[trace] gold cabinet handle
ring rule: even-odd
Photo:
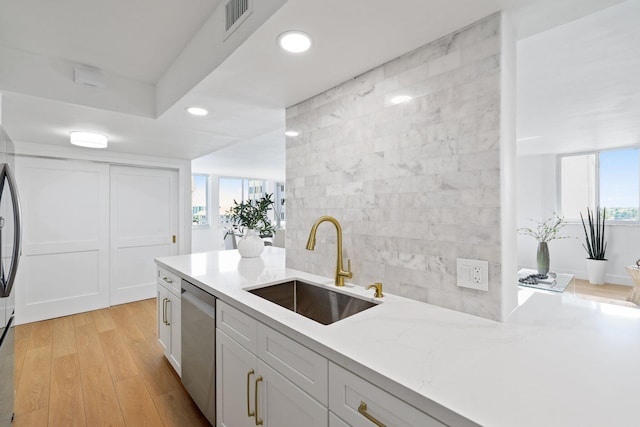
[[[163,279],[166,283],[171,284],[173,283],[173,280],[172,279],[168,277],[164,277]]]
[[[251,376],[256,372],[253,369],[248,372],[247,377],[246,395],[247,399],[247,409],[248,417],[252,417],[255,416],[255,412],[250,409],[250,380]]]
[[[166,321],[167,326],[169,326],[171,325],[170,320],[170,314],[167,314],[167,323]],[[171,307],[171,302],[167,297],[166,303],[167,301],[167,306],[170,311]]]
[[[373,423],[374,424],[379,427],[386,427],[386,425],[379,421],[374,417],[367,412],[367,404],[364,402],[362,400],[358,408],[358,412]]]
[[[256,379],[255,384],[254,396],[255,414],[255,425],[258,426],[263,424],[263,421],[259,418],[258,411],[258,383],[263,381],[263,378],[264,377],[260,376]]]
[[[166,306],[167,298],[164,298],[163,301],[163,322],[166,326],[167,325],[166,310]]]

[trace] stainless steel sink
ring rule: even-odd
[[[249,292],[322,324],[328,325],[345,318],[375,306],[376,304],[365,300],[301,281],[295,280],[251,290]]]

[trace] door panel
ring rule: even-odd
[[[109,245],[109,165],[88,162],[21,157],[16,160],[18,164],[16,176],[20,190],[24,224],[22,264],[17,276],[16,295],[16,310],[17,324],[61,316],[108,306]]]
[[[155,296],[156,269],[153,261],[155,257],[177,255],[177,245],[172,241],[177,232],[177,172],[171,170],[113,166],[110,173],[111,195],[111,253],[110,304],[114,305]]]

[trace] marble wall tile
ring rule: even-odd
[[[316,250],[311,252],[303,249],[312,223],[322,215],[334,215],[341,223],[344,234],[344,256],[352,260],[353,282],[363,286],[380,280],[389,292],[493,319],[500,318],[500,266],[501,254],[500,227],[500,16],[496,14],[399,57],[288,109],[286,114],[287,126],[302,132],[298,138],[287,138],[287,266],[331,277],[335,271],[336,232],[331,224],[324,224],[318,229]],[[482,259],[490,262],[488,292],[456,287],[456,258]],[[390,100],[401,93],[413,96],[411,101],[395,105]]]

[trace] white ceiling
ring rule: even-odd
[[[270,4],[273,10],[253,13],[246,22],[254,21],[255,30],[237,31],[238,47],[228,47],[226,52],[213,49],[210,39],[217,34],[216,7],[223,2],[199,0],[108,0],[56,0],[0,1],[0,79],[0,90],[3,94],[2,123],[15,141],[67,146],[70,130],[96,130],[110,136],[110,151],[192,159],[214,152],[211,168],[229,167],[239,163],[254,165],[263,174],[284,173],[284,109],[408,51],[504,8],[511,11],[521,38],[616,3],[621,0],[393,0],[260,0],[256,5]],[[312,51],[300,56],[287,55],[276,48],[276,36],[286,29],[301,29],[311,34],[315,42]],[[72,83],[74,63],[103,69],[108,86],[104,90]],[[183,108],[195,104],[205,106],[211,113],[205,118],[188,117]]]
[[[0,45],[49,57],[61,58],[96,67],[141,82],[155,84],[177,56],[219,4],[221,0],[73,0],[24,0],[14,1],[6,0],[0,7]]]
[[[640,0],[631,0],[518,42],[518,69],[517,104],[518,154],[525,155],[582,151],[640,145]]]

